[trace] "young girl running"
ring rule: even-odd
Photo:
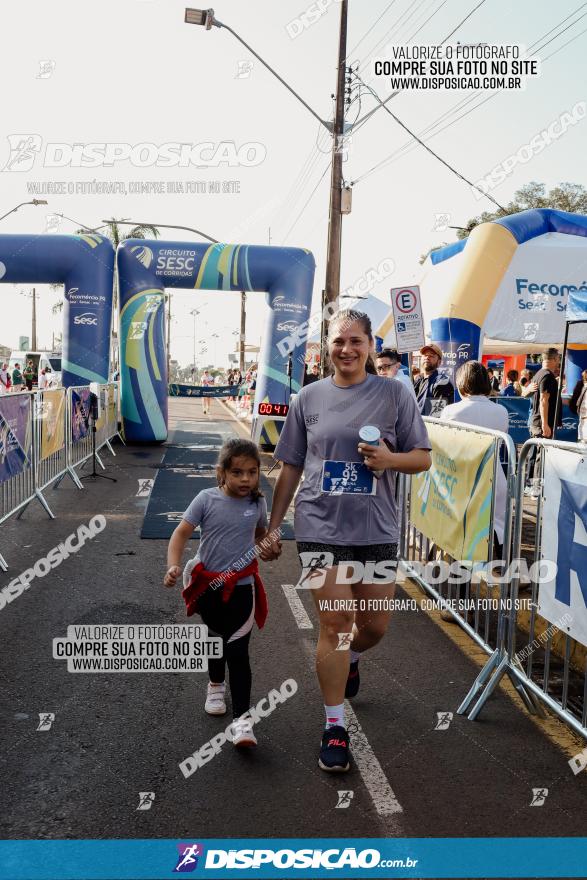
[[[225,693],[225,665],[228,669],[233,715],[233,741],[235,746],[244,747],[257,745],[251,721],[243,717],[250,707],[251,673],[248,649],[254,620],[262,628],[267,614],[267,602],[254,551],[254,544],[265,537],[267,530],[267,508],[265,499],[259,489],[260,457],[257,446],[251,441],[236,438],[226,441],[220,451],[217,466],[218,487],[202,490],[191,503],[170,540],[167,559],[168,569],[164,579],[164,586],[173,587],[182,572],[181,563],[183,552],[196,527],[200,526],[201,538],[196,557],[187,564],[183,573],[184,596],[188,616],[199,613],[211,636],[220,636],[223,641],[223,657],[208,660],[209,679],[205,710],[210,715],[226,714]]]

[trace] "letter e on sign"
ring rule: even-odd
[[[397,351],[401,353],[413,351],[422,347],[425,343],[424,326],[419,285],[414,285],[391,288],[391,299],[395,330]]]

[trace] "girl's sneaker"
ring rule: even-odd
[[[211,683],[208,683],[207,695],[205,705],[205,712],[210,715],[226,715],[225,690],[224,686],[220,687]]]
[[[233,743],[235,747],[244,748],[257,746],[257,740],[253,731],[253,727],[250,720],[242,717],[234,720],[232,725],[233,735]]]

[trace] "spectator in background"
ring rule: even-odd
[[[499,381],[494,372],[493,368],[488,368],[487,371],[490,383],[490,396],[498,396],[500,392]]]
[[[376,366],[377,374],[385,378],[394,379],[401,382],[409,391],[412,396],[415,396],[414,385],[407,375],[401,370],[401,358],[397,351],[389,349],[384,349],[376,355]]]
[[[587,442],[587,370],[582,370],[581,379],[577,382],[569,403],[569,407],[574,414],[578,416],[579,420],[578,433],[578,442]]]
[[[20,369],[20,364],[16,363],[14,369],[12,373],[12,387],[13,391],[22,391],[24,384],[23,375]]]
[[[25,368],[23,372],[23,377],[26,387],[27,391],[32,391],[33,385],[35,378],[35,370],[34,366],[33,361],[29,359]]]
[[[456,378],[457,387],[462,400],[445,408],[440,416],[441,420],[455,421],[508,433],[509,423],[508,410],[503,406],[489,400],[491,386],[488,372],[482,363],[470,360],[457,369]],[[500,558],[503,543],[507,494],[507,482],[502,468],[498,466],[495,499],[494,525],[496,546],[495,558]]]
[[[442,349],[435,343],[431,343],[424,346],[420,351],[422,357],[421,368],[421,374],[414,385],[419,411],[424,415],[437,414],[445,405],[454,403],[454,387],[446,375],[440,373],[439,369],[442,359]]]
[[[517,388],[519,375],[518,371],[514,370],[510,370],[507,374],[507,384],[501,391],[501,396],[506,397],[519,396],[520,393]]]
[[[201,378],[200,383],[204,388],[207,388],[214,385],[214,381],[212,376],[209,373],[207,369],[205,369]],[[208,414],[210,407],[210,398],[202,395],[202,410],[203,414]]]
[[[305,372],[303,382],[303,387],[304,387],[317,381],[320,379],[319,370],[318,364],[313,364],[310,370]]]
[[[560,374],[561,363],[560,354],[556,348],[546,348],[542,354],[542,365],[531,381],[524,389],[523,396],[532,395],[529,422],[529,430],[532,438],[541,438],[550,439],[553,433],[556,402],[558,391],[558,382],[557,378]],[[538,463],[538,447],[533,447],[527,459],[527,471],[528,483],[523,494],[533,498],[538,498],[541,493],[534,476]],[[562,408],[561,406],[557,427],[562,424]]]
[[[11,384],[11,380],[10,375],[7,363],[2,363],[0,371],[0,394],[5,394],[10,390]]]
[[[47,369],[43,368],[39,376],[38,381],[38,389],[43,390],[51,385],[50,379],[47,375]]]

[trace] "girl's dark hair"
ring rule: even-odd
[[[328,335],[330,337],[334,335],[334,328],[343,323],[348,326],[354,323],[359,323],[363,331],[368,337],[370,342],[373,342],[373,337],[371,321],[367,314],[353,309],[343,309],[336,313],[329,322]],[[369,353],[365,366],[365,372],[377,375],[377,372],[373,358]],[[329,364],[331,373],[334,372],[332,365]]]
[[[458,390],[461,395],[482,395],[489,396],[491,391],[491,385],[487,369],[481,362],[473,360],[469,360],[459,367],[456,373],[456,381]]]
[[[233,438],[225,441],[220,450],[217,462],[217,467],[221,473],[217,473],[218,487],[224,486],[223,472],[231,467],[233,458],[241,456],[245,456],[254,459],[261,471],[261,460],[258,446],[253,442],[249,440],[238,438]],[[258,504],[259,498],[265,496],[258,487],[251,490],[251,500]]]

